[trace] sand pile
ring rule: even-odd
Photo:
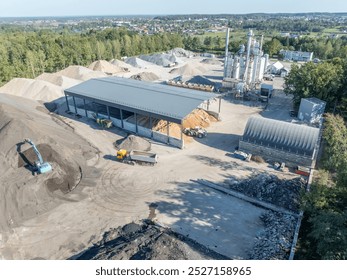
[[[38,80],[42,80],[54,84],[63,88],[64,89],[74,86],[82,82],[79,80],[70,78],[65,76],[59,75],[58,75],[55,73],[44,73],[34,79]]]
[[[176,138],[180,139],[181,137],[181,132],[183,128],[193,128],[197,126],[199,126],[203,128],[209,127],[212,122],[217,122],[218,120],[203,109],[195,109],[192,113],[188,115],[184,121],[182,126],[179,125],[174,123],[170,123],[169,128],[169,135]],[[153,125],[153,130],[156,131],[160,132],[164,134],[167,134],[167,122],[163,120],[159,120],[161,121],[156,122],[154,126]],[[185,142],[189,142],[193,139],[183,134],[183,138]]]
[[[217,122],[218,120],[213,116],[209,114],[209,113],[202,109],[195,109],[192,113],[187,116],[183,122],[183,127],[186,128],[192,127],[199,126],[204,128],[209,127],[212,122]]]
[[[41,100],[46,102],[50,102],[64,96],[62,88],[49,82],[41,80],[28,79],[22,78],[15,78],[0,88],[0,93],[4,93],[12,95],[24,97],[30,99],[37,100]]]
[[[147,61],[141,59],[137,57],[130,57],[124,60],[128,64],[129,64],[134,67],[141,68],[145,68],[153,66],[153,63],[151,63]]]
[[[81,66],[70,66],[56,73],[58,75],[65,76],[70,78],[85,81],[94,78],[106,77],[107,76],[104,72],[98,71],[94,71],[85,67]]]
[[[124,72],[123,68],[120,67],[105,60],[98,60],[89,65],[89,67],[88,68],[94,71],[100,71],[110,75],[117,73]]]
[[[206,69],[205,68],[201,66],[197,66],[192,64],[187,64],[181,67],[172,69],[170,72],[170,74],[180,75],[185,76],[191,76],[200,75],[206,73]]]
[[[155,73],[151,72],[142,72],[131,76],[130,78],[132,79],[144,81],[154,81],[159,79],[159,78]]]
[[[205,58],[207,59],[204,59],[200,62],[202,63],[212,65],[222,65],[222,62],[217,59],[211,59]]]
[[[71,128],[61,121],[53,118],[38,102],[11,95],[0,94],[0,196],[3,203],[0,203],[0,232],[5,236],[12,227],[19,226],[25,221],[47,212],[65,201],[64,197],[65,193],[77,186],[80,182],[83,172],[89,173],[91,169],[85,165],[88,160],[95,157],[97,151],[84,140],[73,132]],[[30,138],[37,146],[42,155],[44,161],[50,162],[54,170],[50,173],[33,176],[31,164],[38,158],[28,143],[22,143],[25,138]]]
[[[114,143],[117,149],[124,149],[129,151],[133,150],[146,151],[150,151],[151,149],[151,143],[148,141],[140,137],[134,135],[130,135],[125,138],[118,140]]]

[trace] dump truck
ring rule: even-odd
[[[148,152],[134,150],[128,151],[124,149],[121,149],[117,151],[117,159],[120,161],[133,165],[136,163],[143,164],[149,164],[153,165],[157,163],[158,158],[157,154]]]
[[[185,128],[183,131],[183,133],[187,135],[187,136],[191,136],[195,137],[202,138],[207,136],[207,131],[204,129],[198,126],[197,126],[193,128]]]

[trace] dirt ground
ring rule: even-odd
[[[194,140],[182,150],[158,143],[152,142],[152,151],[159,155],[159,163],[155,166],[133,166],[114,161],[115,151],[114,142],[126,136],[125,132],[115,128],[103,130],[92,120],[76,117],[65,113],[65,104],[61,104],[59,109],[60,117],[49,115],[39,103],[33,101],[30,105],[20,106],[18,114],[22,120],[31,119],[30,124],[36,124],[32,130],[23,127],[22,134],[8,139],[8,132],[0,131],[0,137],[7,139],[6,146],[1,141],[0,168],[8,171],[0,173],[0,193],[4,199],[1,205],[0,259],[66,259],[77,255],[101,241],[105,233],[133,222],[138,223],[148,218],[180,235],[189,238],[209,249],[228,258],[241,259],[247,258],[258,233],[265,228],[260,219],[265,210],[249,203],[221,193],[193,182],[192,180],[203,179],[221,183],[228,178],[245,178],[257,172],[274,172],[270,166],[253,162],[247,163],[230,157],[236,146],[250,115],[261,115],[265,105],[260,103],[240,102],[236,103],[228,97],[222,99],[221,117],[222,121],[213,123],[208,129],[208,137]],[[16,144],[26,137],[38,139],[39,148],[43,150],[45,160],[52,161],[54,170],[51,174],[33,175],[31,171],[19,164]],[[61,186],[65,176],[78,179],[80,173],[81,179],[76,187],[70,188]],[[209,73],[216,78],[222,75],[221,66],[213,65]],[[194,254],[189,249],[184,255],[191,259],[210,258],[200,253]],[[0,102],[13,106],[16,102],[6,95],[0,95]],[[266,110],[267,117],[276,116],[278,111],[270,105]],[[218,102],[211,104],[211,110],[217,110]],[[278,95],[279,103],[288,101],[282,96]],[[14,163],[5,162],[10,154]],[[75,170],[72,177],[66,171]],[[53,179],[55,188],[49,186]],[[161,258],[169,255],[163,252]],[[50,158],[49,146],[52,150]]]

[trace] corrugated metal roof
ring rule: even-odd
[[[286,151],[292,153],[297,153],[301,155],[312,156],[319,137],[319,129],[311,127],[264,118],[258,117],[252,117],[248,120],[242,140],[242,141],[249,142],[262,146],[270,147]]]
[[[130,79],[115,77],[102,78],[92,79],[65,90],[65,94],[93,100],[93,101],[146,115],[150,114],[155,117],[179,123],[192,111],[205,101],[215,97],[214,94],[164,85]]]

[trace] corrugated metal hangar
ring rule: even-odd
[[[319,135],[319,129],[317,128],[280,121],[259,117],[251,117],[248,121],[243,135],[239,142],[239,149],[246,152],[261,156],[267,159],[282,162],[286,162],[287,165],[313,167],[317,155]]]
[[[150,122],[154,119],[164,120],[170,122],[181,124],[185,118],[195,109],[208,100],[215,98],[214,94],[186,89],[123,78],[115,77],[107,77],[88,80],[64,91],[66,99],[68,110],[90,118],[93,113],[99,116],[113,120],[113,125],[146,137],[155,138],[157,135],[157,140],[161,142],[169,143],[175,146],[183,146],[182,134],[180,139],[172,139],[168,131],[166,137],[162,137],[154,132],[145,130],[145,128],[138,125],[137,120],[139,116],[145,116],[149,118]],[[135,125],[126,122],[126,118],[135,115]]]

